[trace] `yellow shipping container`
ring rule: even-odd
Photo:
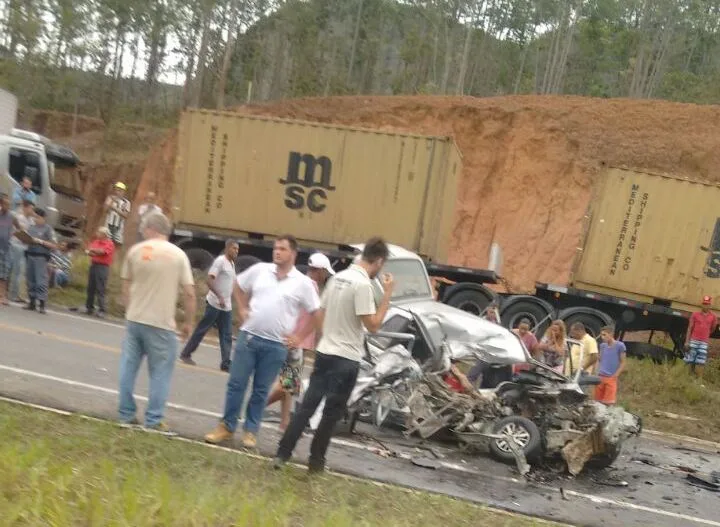
[[[573,278],[573,285],[578,288],[637,300],[649,303],[661,303],[680,309],[693,310],[701,301],[703,295],[713,295],[713,307],[720,307],[720,219],[718,212],[720,189],[717,185],[697,182],[686,179],[619,168],[610,168],[604,176],[591,206],[584,246],[578,258]]]
[[[371,235],[380,233],[390,241],[437,260],[445,261],[454,214],[458,179],[462,169],[461,156],[452,139],[366,130],[315,123],[249,116],[230,112],[188,110],[181,117],[176,171],[174,220],[177,226],[248,237],[293,234],[305,243],[334,245],[361,242]]]

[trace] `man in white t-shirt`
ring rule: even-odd
[[[145,241],[135,245],[130,249],[124,261],[121,276],[123,283],[122,297],[126,310],[126,332],[120,360],[119,389],[119,417],[122,424],[133,425],[138,424],[133,389],[143,357],[147,357],[149,376],[149,394],[144,423],[145,427],[169,434],[169,429],[163,418],[173,370],[177,355],[176,312],[178,293],[182,290],[185,323],[182,328],[182,337],[187,339],[194,320],[196,305],[193,276],[189,260],[181,249],[167,240],[172,226],[163,214],[154,214],[147,218],[144,231]]]
[[[335,425],[343,415],[356,381],[364,348],[365,329],[372,333],[380,329],[390,304],[394,283],[391,275],[385,274],[382,280],[384,292],[380,306],[376,309],[372,280],[379,274],[389,254],[389,250],[382,238],[373,238],[366,242],[360,261],[334,276],[327,286],[322,297],[321,311],[323,320],[322,336],[317,348],[314,366],[309,385],[300,407],[287,428],[279,444],[274,465],[278,469],[290,458],[298,440],[321,401],[326,399],[322,417],[311,443],[309,466],[310,472],[322,472],[325,467],[325,457]]]
[[[224,415],[217,427],[204,437],[207,442],[215,444],[231,439],[236,429],[242,403],[249,380],[253,376],[252,393],[247,405],[242,443],[245,448],[254,448],[257,443],[256,437],[270,390],[286,359],[289,348],[295,349],[303,339],[293,333],[302,310],[315,314],[320,309],[320,300],[311,279],[296,269],[297,241],[289,234],[276,239],[273,250],[273,263],[258,263],[249,268],[237,277],[237,286],[234,292],[243,324],[238,337],[227,386]],[[320,325],[316,314],[316,329]]]
[[[221,359],[220,370],[228,372],[231,364],[230,357],[232,342],[232,294],[236,277],[234,263],[238,255],[239,244],[232,240],[226,240],[224,253],[216,258],[208,272],[207,284],[209,291],[206,297],[206,308],[205,313],[187,342],[180,356],[180,360],[189,365],[197,365],[191,356],[197,348],[210,328],[217,327],[220,343]]]
[[[138,207],[138,220],[137,237],[136,242],[142,241],[143,237],[142,233],[144,225],[144,219],[149,216],[149,214],[158,212],[162,214],[162,210],[156,203],[156,193],[151,191],[147,193],[144,202]]]

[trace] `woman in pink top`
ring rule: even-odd
[[[303,350],[314,350],[318,339],[314,330],[305,339],[296,350],[289,350],[288,357],[268,399],[267,406],[281,400],[281,416],[280,429],[283,433],[289,423],[293,396],[299,395],[301,387],[301,375],[303,363]],[[321,253],[314,253],[309,257],[307,274],[314,282],[317,292],[321,295],[327,280],[335,273],[327,256]],[[296,331],[292,334],[302,335],[307,326],[313,324],[311,315],[304,311],[298,319]]]

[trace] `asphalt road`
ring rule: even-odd
[[[540,482],[523,480],[509,467],[482,456],[468,456],[446,445],[435,445],[442,458],[438,459],[412,441],[391,432],[378,432],[366,425],[358,436],[335,438],[327,463],[332,470],[372,479],[442,493],[509,510],[579,525],[650,525],[657,526],[702,525],[720,526],[720,495],[688,484],[685,479],[687,469],[703,471],[720,470],[720,453],[706,446],[684,445],[643,437],[628,444],[611,475],[627,482],[627,487],[606,486],[593,481],[597,475],[582,475],[576,478],[555,475]],[[123,332],[123,325],[55,311],[46,316],[26,312],[16,307],[0,307],[0,396],[108,419],[116,417],[118,363]],[[195,354],[196,368],[178,362],[174,375],[167,415],[168,423],[184,437],[199,439],[217,423],[224,398],[226,375],[218,370],[219,352],[214,345],[202,345]],[[259,452],[269,456],[273,454],[279,437],[275,417],[270,412],[260,435]],[[140,409],[144,409],[143,396],[147,396],[147,377],[143,368],[136,387]],[[309,440],[305,437],[296,450],[297,460],[305,461]],[[433,457],[437,466],[433,469],[416,466],[412,460]],[[389,457],[379,454],[389,450],[393,455]],[[380,442],[367,436],[374,435]]]

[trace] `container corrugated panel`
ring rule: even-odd
[[[438,258],[445,257],[456,197],[457,179],[462,167],[459,152],[451,139],[400,134],[279,119],[254,117],[228,112],[189,110],[183,114],[180,127],[176,175],[176,223],[231,233],[256,233],[271,236],[290,233],[305,241],[332,244],[362,242],[370,235],[381,234],[392,242]]]
[[[591,208],[590,222],[581,258],[573,278],[575,286],[600,292],[641,299],[646,301],[663,300],[678,308],[691,308],[699,304],[703,295],[714,296],[714,307],[720,306],[720,189],[717,185],[669,176],[636,171],[620,168],[609,168],[604,175],[602,185]]]
[[[0,89],[0,134],[9,134],[12,129],[16,126],[18,103],[16,96],[5,90]]]

